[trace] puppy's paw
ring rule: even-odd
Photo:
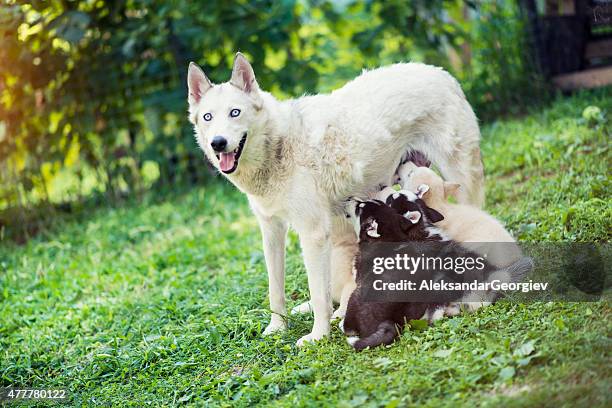
[[[268,336],[272,334],[284,331],[287,329],[287,325],[285,321],[280,316],[274,315],[273,315],[270,322],[264,331],[262,335],[264,336]]]
[[[349,345],[354,347],[355,343],[361,339],[357,336],[351,336],[346,338],[347,342]]]
[[[428,318],[429,322],[432,323],[443,318],[444,316],[445,309],[441,307],[437,308],[433,311],[429,311],[429,315]]]
[[[334,311],[331,317],[331,321],[338,319],[342,319],[345,317],[346,311],[346,310],[340,307]]]
[[[445,316],[456,316],[460,314],[461,312],[461,305],[458,303],[450,303],[444,308],[444,312]]]
[[[325,337],[326,333],[318,334],[320,333],[311,332],[310,334],[306,335],[299,339],[296,343],[297,347],[302,347],[307,344],[315,342]]]
[[[307,301],[291,309],[291,315],[300,314],[312,313],[312,309],[310,301]]]

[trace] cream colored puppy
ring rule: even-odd
[[[444,220],[437,222],[436,225],[453,240],[463,243],[465,247],[486,257],[491,264],[498,266],[500,270],[495,276],[498,280],[509,282],[513,280],[510,271],[523,258],[522,253],[514,239],[499,221],[484,211],[473,206],[461,204],[450,203],[448,199],[456,194],[460,188],[460,184],[446,182],[432,170],[426,167],[417,167],[411,161],[398,168],[399,181],[403,189],[413,192],[430,207],[438,211],[444,216]],[[454,303],[447,306],[444,311],[445,315],[450,316],[459,314],[462,307],[471,312],[491,304],[490,299],[481,299],[472,293],[466,295],[460,303]]]
[[[490,262],[499,267],[505,267],[521,258],[522,254],[514,239],[499,221],[484,211],[471,205],[449,203],[448,199],[456,194],[460,188],[460,184],[446,182],[432,170],[426,167],[416,167],[413,163],[409,162],[400,167],[398,171],[400,183],[404,189],[413,192],[429,206],[442,214],[445,219],[435,224],[440,228],[453,240],[464,243],[475,243],[467,246],[478,253],[485,254]]]

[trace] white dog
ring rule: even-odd
[[[457,81],[440,68],[417,63],[403,63],[368,71],[331,94],[317,95],[282,101],[259,89],[252,67],[243,55],[237,53],[230,82],[213,85],[197,65],[190,64],[188,73],[189,101],[189,119],[193,123],[198,143],[212,164],[246,195],[260,225],[269,280],[269,297],[272,317],[263,335],[286,329],[285,315],[284,266],[285,239],[288,226],[294,228],[299,236],[308,277],[311,301],[293,310],[300,311],[313,309],[314,321],[312,332],[298,340],[298,345],[321,338],[329,333],[332,314],[332,299],[341,304],[334,316],[342,316],[354,285],[352,259],[356,249],[356,239],[351,224],[342,213],[342,201],[351,196],[364,196],[382,183],[389,183],[405,153],[415,148],[425,153],[447,180],[460,183],[463,187],[459,200],[480,206],[483,202],[483,172],[479,147],[479,130],[476,118]]]

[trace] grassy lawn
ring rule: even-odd
[[[611,324],[609,303],[497,304],[472,314],[443,320],[422,331],[408,330],[394,346],[354,353],[336,326],[329,338],[300,350],[295,347],[296,340],[310,330],[312,317],[290,318],[290,330],[271,339],[259,336],[268,322],[267,283],[259,232],[244,197],[228,184],[219,182],[160,199],[152,194],[140,202],[113,209],[104,208],[61,222],[21,247],[3,240],[0,249],[0,386],[68,387],[74,405],[202,405],[247,406],[258,404],[285,406],[406,406],[611,406]],[[583,118],[583,109],[592,104],[612,115],[612,89],[570,97],[525,117],[483,125],[483,154],[487,177],[487,209],[505,222],[516,237],[529,241],[610,241],[612,211],[610,196],[610,126],[603,117]],[[287,263],[289,308],[307,299],[307,284],[296,236],[291,233]]]

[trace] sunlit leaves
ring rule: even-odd
[[[424,0],[412,1],[341,1],[251,0],[228,2],[209,2],[149,0],[121,1],[101,0],[84,2],[36,1],[0,7],[0,118],[7,136],[0,141],[0,167],[11,179],[10,195],[0,192],[0,208],[44,201],[68,201],[81,198],[80,194],[62,194],[50,196],[31,188],[51,181],[62,169],[73,173],[76,184],[64,186],[66,191],[85,191],[79,184],[87,178],[88,191],[97,191],[115,199],[152,184],[142,176],[151,173],[142,167],[145,162],[156,163],[160,173],[156,183],[170,185],[183,182],[193,182],[209,176],[185,117],[186,103],[185,76],[189,60],[200,64],[214,83],[226,82],[235,52],[239,50],[250,58],[261,87],[281,98],[334,90],[363,70],[400,61],[423,61],[454,69],[479,116],[522,104],[508,104],[507,99],[520,100],[522,91],[517,82],[536,90],[521,61],[521,26],[514,3],[495,1]],[[40,169],[48,162],[53,173],[41,178]],[[459,55],[460,63],[450,64],[449,55]],[[21,204],[14,199],[21,194]],[[19,162],[18,168],[9,164]]]

